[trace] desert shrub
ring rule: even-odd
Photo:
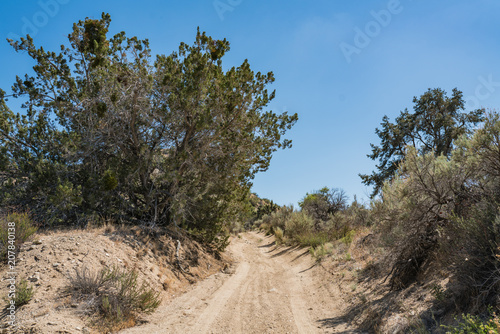
[[[137,272],[115,267],[102,269],[98,272],[92,272],[85,267],[75,269],[75,274],[69,277],[70,282],[69,287],[75,298],[92,301],[90,312],[100,315],[106,326],[115,326],[135,318],[138,313],[149,313],[155,310],[159,306],[161,301],[158,292],[156,292],[145,283],[139,284]]]
[[[28,281],[24,279],[21,279],[16,285],[15,294],[14,299],[13,299],[16,307],[19,307],[28,303],[32,298],[34,294],[34,290],[32,286],[29,286]]]
[[[0,217],[0,262],[6,262],[9,242],[9,232],[9,228],[14,228],[14,243],[15,249],[17,252],[19,245],[27,241],[28,241],[37,230],[37,228],[32,221],[28,213],[24,212],[25,213],[11,213]]]
[[[352,223],[352,217],[346,212],[338,212],[329,216],[328,220],[321,225],[321,231],[326,232],[331,240],[336,240],[344,238],[347,235],[353,230]]]
[[[355,196],[353,201],[343,212],[347,218],[351,227],[363,227],[370,226],[372,223],[371,210],[361,203],[358,202]]]
[[[97,295],[100,289],[104,286],[106,282],[104,278],[106,271],[102,270],[98,272],[94,272],[90,271],[87,267],[83,267],[79,269],[75,269],[75,273],[73,276],[69,276],[70,285],[72,289],[80,294],[85,295]]]
[[[491,112],[487,117],[483,127],[477,130],[471,138],[463,138],[458,142],[457,147],[453,154],[453,160],[465,167],[467,178],[455,195],[456,208],[451,218],[453,222],[441,233],[444,237],[441,248],[446,256],[452,260],[456,280],[459,284],[453,287],[454,303],[462,309],[471,312],[481,312],[488,305],[499,305],[498,296],[500,292],[500,263],[499,259],[500,231],[500,124],[499,115]]]
[[[293,206],[285,206],[280,209],[276,211],[271,213],[269,222],[271,223],[272,227],[278,227],[283,230],[287,229],[286,228],[286,223],[294,213],[294,209]]]
[[[314,220],[310,216],[303,212],[293,212],[288,218],[285,223],[285,228],[284,228],[286,236],[290,239],[298,242],[301,237],[312,234],[314,226]]]
[[[356,232],[353,230],[349,230],[349,231],[345,233],[345,234],[341,239],[340,237],[340,241],[346,245],[347,246],[349,246],[352,242],[354,238]]]
[[[279,228],[283,231],[285,230],[286,222],[289,218],[294,212],[293,206],[285,206],[274,212],[264,215],[260,220],[256,221],[255,225],[268,234],[273,234],[275,228]]]
[[[273,227],[271,221],[271,215],[264,215],[261,219],[255,222],[255,225],[258,226],[259,229],[268,235],[273,233]]]
[[[329,236],[325,233],[312,231],[308,231],[303,234],[297,235],[296,235],[294,240],[295,240],[297,244],[307,247],[308,246],[312,247],[316,247],[320,246],[329,241]]]
[[[230,233],[234,235],[236,235],[240,233],[245,231],[245,229],[244,224],[240,221],[232,221],[229,226]]]
[[[266,235],[272,234],[271,233],[272,230],[271,227],[268,223],[266,223],[259,221],[258,224],[260,230],[266,233]]]
[[[310,249],[310,253],[318,262],[320,261],[326,256],[330,255],[333,251],[333,244],[328,242],[315,247],[311,247]]]
[[[454,298],[452,302],[463,311],[476,312],[483,311],[487,305],[498,305],[498,296],[500,292],[500,251],[498,247],[500,240],[500,213],[497,206],[483,205],[486,203],[478,203],[470,212],[468,217],[457,218],[447,235],[452,237],[447,242],[443,242],[441,246],[442,253],[453,265],[451,266],[457,283],[450,288]]]
[[[450,218],[455,205],[455,194],[465,182],[466,174],[463,167],[443,156],[436,157],[432,152],[424,155],[419,155],[415,149],[410,147],[407,151],[406,159],[399,169],[399,174],[395,176],[393,180],[384,185],[382,199],[374,204],[373,212],[378,218],[378,227],[386,246],[392,249],[390,253],[392,266],[390,283],[393,288],[404,288],[413,281],[430,260],[433,253],[437,248],[441,230],[451,224]]]
[[[285,241],[284,234],[283,230],[279,227],[274,227],[276,228],[273,228],[274,233],[277,246],[278,245],[280,245],[284,243]]]
[[[461,319],[457,325],[451,326],[443,326],[446,330],[446,334],[500,334],[500,320],[497,315],[493,315],[487,319],[481,319],[480,317],[468,314],[464,314],[466,315],[462,315]]]
[[[300,208],[318,222],[328,220],[329,215],[333,214],[339,211],[344,210],[347,206],[347,197],[344,190],[336,188],[330,189],[327,186],[310,194],[308,192],[306,195],[299,203]]]
[[[437,156],[432,152],[425,154],[418,154],[416,148],[407,148],[405,159],[399,167],[398,172],[391,182],[385,182],[381,199],[373,203],[372,214],[377,221],[377,226],[385,245],[390,249],[389,256],[392,266],[390,282],[393,288],[405,288],[433,261],[438,260],[447,265],[453,272],[459,284],[458,288],[454,288],[454,304],[467,308],[472,307],[478,309],[490,303],[497,304],[496,297],[500,291],[500,268],[497,255],[500,242],[500,221],[499,217],[500,189],[500,123],[498,114],[489,114],[483,127],[475,132],[472,137],[463,137],[457,141],[451,157]]]
[[[355,233],[351,225],[355,225],[356,215],[351,211],[345,210],[336,212],[328,215],[328,219],[324,221],[317,220],[305,210],[300,211],[296,211],[291,207],[284,207],[277,211],[263,217],[257,222],[262,230],[269,234],[275,234],[277,244],[285,243],[305,246],[309,246],[315,248],[330,241],[340,239],[349,246]]]
[[[128,271],[115,268],[105,271],[104,280],[109,281],[115,288],[102,297],[101,309],[106,317],[121,321],[122,316],[126,318],[134,312],[139,312],[150,313],[156,309],[160,303],[159,294],[150,288],[144,283],[139,286],[138,279],[138,275],[136,271]]]
[[[257,220],[261,219],[263,216],[272,214],[272,213],[277,211],[281,208],[271,200],[263,199],[264,203],[263,204],[258,206],[255,213],[256,217]]]

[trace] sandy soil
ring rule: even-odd
[[[331,282],[331,275],[315,264],[309,255],[307,249],[296,249],[275,246],[272,238],[253,232],[248,232],[233,240],[228,250],[236,260],[236,264],[228,270],[233,273],[218,273],[196,284],[187,292],[163,305],[153,314],[147,317],[144,324],[119,332],[124,334],[141,333],[319,333],[359,333],[347,326],[342,316],[346,306],[340,289]]]
[[[161,299],[166,303],[197,281],[220,271],[226,261],[213,258],[197,243],[181,235],[173,238],[163,234],[156,241],[141,233],[141,229],[130,229],[126,228],[109,231],[102,229],[55,231],[44,234],[37,234],[34,242],[24,242],[18,255],[16,271],[18,279],[26,278],[35,291],[32,301],[18,309],[16,315],[17,328],[8,328],[6,314],[2,311],[4,304],[3,298],[7,294],[10,275],[6,266],[0,267],[0,333],[40,333],[44,334],[55,333],[99,333],[103,330],[92,325],[92,319],[88,317],[88,306],[85,301],[74,300],[68,290],[70,276],[74,276],[75,270],[84,267],[95,273],[105,267],[113,267],[133,269],[139,273],[139,280],[148,284],[155,290],[161,292]],[[178,238],[182,242],[179,253],[182,266],[189,269],[189,273],[183,273],[178,269],[176,255]]]

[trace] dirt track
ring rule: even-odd
[[[342,323],[341,311],[345,306],[337,287],[332,284],[326,272],[315,266],[306,249],[277,248],[269,237],[251,232],[240,235],[242,238],[234,238],[228,250],[234,257],[237,262],[233,274],[216,274],[197,284],[189,291],[164,304],[152,315],[147,318],[147,323],[121,332],[124,333],[251,333],[355,333]]]

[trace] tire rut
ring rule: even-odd
[[[218,274],[198,283],[194,289],[174,299],[151,316],[147,324],[121,331],[122,334],[141,333],[205,333],[209,334],[236,333],[254,334],[271,333],[336,333],[336,328],[319,326],[324,319],[335,318],[342,307],[342,299],[338,296],[333,296],[327,287],[328,281],[321,281],[314,269],[314,262],[307,256],[302,256],[306,250],[288,250],[273,246],[269,238],[255,232],[247,232],[232,241],[229,250],[238,262],[233,276]],[[342,326],[343,333],[354,333]]]

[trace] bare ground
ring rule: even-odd
[[[153,314],[147,317],[144,324],[120,331],[124,334],[143,333],[319,333],[360,333],[348,326],[342,315],[347,306],[341,288],[332,282],[332,276],[312,260],[307,249],[300,249],[288,247],[276,247],[272,238],[253,232],[247,232],[232,240],[228,250],[236,262],[228,274],[218,273],[198,283],[185,293],[164,304]]]
[[[122,329],[121,333],[232,333],[375,333],[408,333],[408,325],[439,327],[432,316],[442,311],[432,308],[436,305],[436,286],[444,287],[449,279],[439,270],[436,277],[427,276],[404,291],[392,292],[384,281],[386,274],[377,263],[380,251],[365,240],[372,234],[360,233],[349,246],[337,241],[332,253],[320,263],[315,262],[306,248],[275,246],[274,238],[255,232],[247,232],[233,238],[226,252],[217,259],[200,245],[182,235],[171,232],[151,237],[140,229],[85,230],[37,234],[36,240],[22,245],[17,261],[18,278],[26,278],[35,289],[34,299],[16,312],[17,327],[13,330],[6,326],[6,313],[1,311],[2,301],[0,297],[0,333],[109,333],[108,329],[100,327],[89,314],[86,302],[74,299],[68,292],[68,277],[78,268],[86,267],[94,271],[107,267],[116,266],[137,270],[141,281],[146,282],[157,291],[161,291],[162,305],[153,314],[141,317],[136,322],[124,323],[111,331]],[[0,293],[5,297],[7,290],[7,267],[0,267]],[[233,266],[227,266],[229,260],[233,258]]]
[[[117,229],[98,228],[85,230],[53,231],[36,235],[35,241],[23,244],[17,258],[16,275],[17,279],[27,279],[35,292],[32,300],[16,311],[16,328],[7,327],[7,316],[3,307],[6,303],[2,300],[7,294],[9,271],[5,265],[0,266],[0,333],[106,333],[107,331],[95,324],[94,319],[88,313],[89,309],[86,301],[74,300],[67,291],[69,286],[69,276],[74,274],[76,269],[85,267],[94,272],[115,266],[135,270],[139,273],[140,281],[147,283],[156,291],[161,291],[161,299],[166,303],[197,281],[220,271],[226,261],[222,259],[218,260],[206,252],[199,244],[180,234],[163,235],[152,238],[140,229],[121,228]],[[177,264],[177,252],[183,265],[188,271],[181,271]],[[123,326],[131,326],[135,323],[127,323]]]

